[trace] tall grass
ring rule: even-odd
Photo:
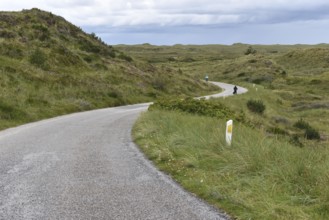
[[[328,172],[329,166],[328,156],[329,152],[328,148],[298,148],[278,139],[266,137],[265,133],[254,130],[241,124],[235,123],[233,133],[233,143],[230,147],[225,144],[225,122],[217,119],[174,112],[160,111],[156,110],[144,114],[138,121],[134,128],[134,138],[149,158],[163,170],[171,175],[184,187],[219,208],[223,209],[233,216],[239,219],[329,219],[329,176]]]

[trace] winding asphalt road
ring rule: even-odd
[[[141,112],[146,111],[149,104],[133,105],[72,114],[28,124],[0,132],[0,220],[21,219],[28,220],[43,219],[111,219],[115,220],[128,219],[189,219],[229,219],[226,216],[189,193],[185,191],[166,175],[158,171],[143,155],[132,141],[131,130],[133,124]],[[234,86],[220,83],[218,85],[227,90],[219,96],[232,94]],[[244,88],[239,88],[238,93],[244,92]]]

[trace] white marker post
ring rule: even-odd
[[[227,120],[226,127],[226,143],[230,146],[232,142],[232,138],[233,124],[233,120],[229,120],[228,122]]]

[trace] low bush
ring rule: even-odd
[[[282,135],[287,135],[288,133],[287,131],[279,127],[270,127],[268,130],[268,132],[273,133],[271,134]]]
[[[265,106],[263,102],[264,101],[258,100],[250,100],[247,102],[247,106],[250,111],[255,112],[253,113],[263,114],[263,111],[264,113],[266,107]]]
[[[257,52],[253,47],[249,46],[245,52],[244,54],[247,55],[252,54],[256,54]]]
[[[301,118],[295,124],[294,122],[294,127],[304,130],[305,130],[304,135],[305,138],[311,140],[319,140],[320,138],[320,136],[319,131],[312,127],[309,123],[305,121]]]
[[[120,59],[128,61],[128,62],[132,62],[133,61],[132,57],[129,56],[122,53],[117,57]]]
[[[94,53],[98,53],[102,50],[101,49],[98,45],[94,45],[93,42],[90,41],[86,39],[82,38],[80,39],[79,40],[80,49],[87,52]]]
[[[300,135],[295,134],[291,136],[289,142],[294,145],[300,147],[304,147],[303,143],[300,141],[299,136]]]
[[[318,131],[314,128],[310,127],[306,129],[304,135],[306,139],[313,140],[318,140],[320,139],[320,135]]]
[[[38,49],[36,49],[31,55],[29,58],[30,63],[40,68],[41,68],[45,69],[47,65],[46,66],[47,56],[42,50]]]
[[[308,122],[304,121],[302,118],[300,119],[295,123],[294,124],[293,126],[300,129],[307,129],[311,127]]]
[[[246,76],[246,73],[244,72],[242,72],[238,74],[237,77],[242,77]]]
[[[237,113],[231,110],[227,107],[222,104],[223,103],[208,101],[210,100],[200,99],[201,100],[190,98],[184,99],[164,99],[156,101],[154,104],[150,106],[149,110],[153,110],[155,109],[162,110],[177,111],[186,112],[192,114],[219,118],[228,119],[234,119],[241,122],[245,122],[245,115],[242,113]]]

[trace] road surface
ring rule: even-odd
[[[216,85],[224,89],[223,90],[221,93],[220,93],[212,95],[206,96],[203,97],[207,99],[212,98],[225,97],[233,95],[233,91],[234,85],[229,84],[225,83],[217,82],[209,82]],[[238,86],[237,85],[238,91],[237,89],[237,94],[242,94],[247,92],[248,90],[245,88]]]
[[[66,219],[106,219],[110,220],[133,219],[187,219],[229,219],[226,216],[182,189],[171,178],[160,172],[147,160],[132,141],[131,134],[131,128],[140,113],[148,108],[148,104],[133,105],[72,114],[28,124],[0,132],[0,220],[21,219],[27,220]],[[233,85],[225,85],[224,87],[231,90]]]

